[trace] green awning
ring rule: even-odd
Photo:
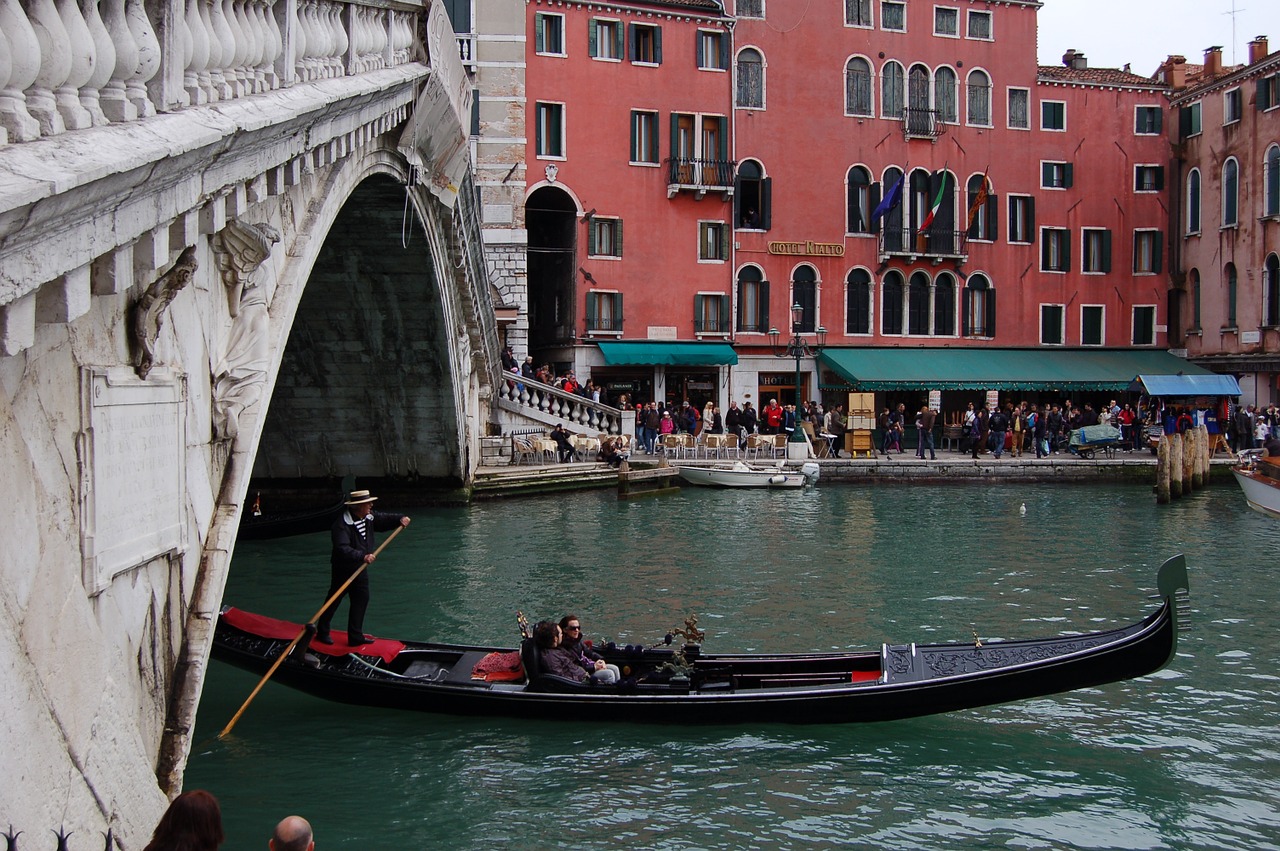
[[[908,390],[1090,391],[1125,392],[1136,375],[1212,375],[1210,371],[1162,350],[942,348],[876,348],[827,348],[820,353],[820,363],[837,373],[853,389],[866,392]]]
[[[704,365],[736,365],[739,357],[729,343],[712,343],[649,341],[645,342],[602,342],[598,343],[606,364],[611,366],[638,365],[697,366]]]

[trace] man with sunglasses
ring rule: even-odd
[[[560,646],[577,660],[588,673],[592,673],[600,669],[599,664],[604,658],[583,641],[583,634],[579,617],[573,614],[566,614],[559,623],[563,636]],[[621,676],[620,671],[616,665],[605,663],[604,668],[613,672],[612,682],[616,682]]]

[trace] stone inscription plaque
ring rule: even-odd
[[[144,382],[128,368],[86,369],[84,375],[81,479],[83,580],[90,595],[102,592],[116,575],[167,553],[183,549],[184,470],[184,397],[182,381],[167,370],[155,369]]]

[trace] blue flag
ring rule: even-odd
[[[873,223],[882,217],[886,215],[900,203],[905,173],[904,171],[897,181],[877,206],[873,212],[871,218]]]

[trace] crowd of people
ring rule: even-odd
[[[725,412],[714,401],[708,401],[701,410],[685,399],[678,406],[673,402],[652,402],[635,405],[637,450],[649,455],[656,454],[659,438],[669,434],[726,434],[736,436],[740,447],[745,447],[748,437],[753,434],[790,434],[807,422],[813,427],[815,434],[829,435],[837,447],[841,444],[848,426],[844,406],[836,405],[826,409],[819,403],[812,401],[798,408],[794,405],[781,405],[776,398],[772,399],[758,412],[748,400],[740,407],[735,399],[730,401]]]
[[[150,841],[142,851],[216,851],[225,841],[220,805],[215,796],[204,790],[192,790],[183,793],[173,800],[155,828]],[[268,841],[269,851],[314,851],[315,845],[312,827],[304,817],[291,815],[281,820],[274,829]]]

